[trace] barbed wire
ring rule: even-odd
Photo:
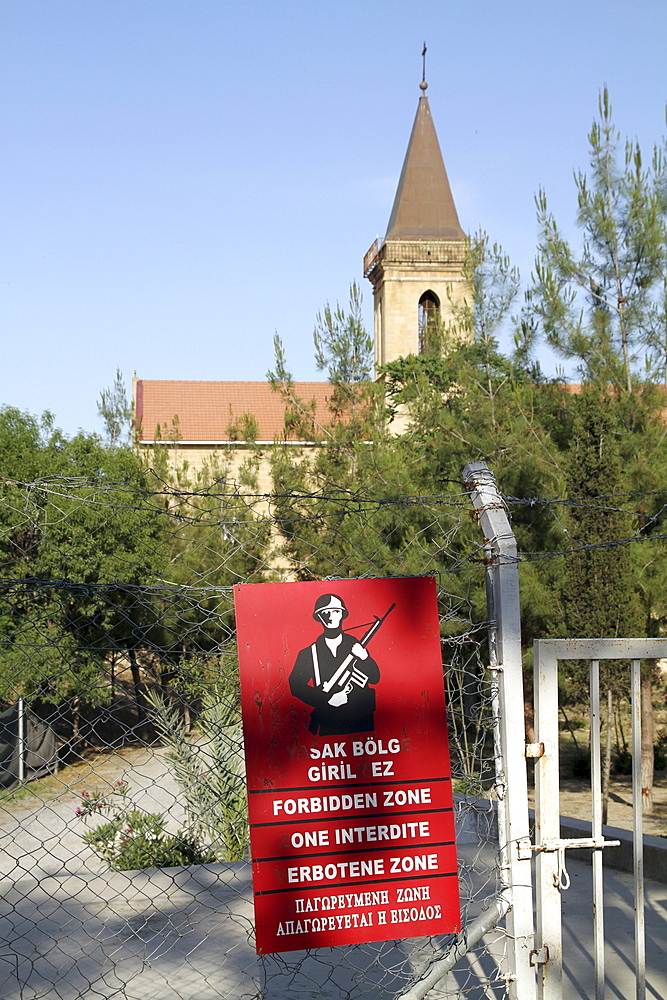
[[[242,498],[250,505],[267,501],[298,500],[327,500],[334,502],[362,505],[362,509],[374,509],[389,505],[409,506],[430,503],[458,506],[469,504],[469,496],[460,481],[447,479],[442,481],[461,487],[456,492],[378,496],[370,495],[363,486],[357,490],[341,487],[313,490],[295,490],[268,492],[253,492],[227,476],[213,478],[204,486],[197,488],[174,485],[160,478],[152,469],[147,469],[143,477],[154,476],[161,489],[152,489],[125,481],[106,481],[104,475],[83,477],[45,476],[30,480],[10,479],[0,476],[0,486],[29,491],[37,491],[56,496],[68,495],[66,491],[92,490],[113,495],[113,500],[106,505],[119,507],[118,495],[126,494],[138,497],[165,499],[197,500],[207,498],[218,501],[225,498]],[[582,497],[568,497],[560,495],[520,497],[510,494],[503,495],[503,500],[509,505],[533,507],[542,506],[585,507],[627,513],[641,513],[626,507],[612,506],[610,500],[667,496],[667,487],[657,490],[625,491]],[[104,506],[104,502],[92,496],[80,496],[81,502]],[[174,517],[173,509],[167,508],[163,512]],[[7,498],[0,495],[0,502],[6,502]]]
[[[640,498],[658,496],[667,496],[667,487],[663,490],[645,491],[631,491],[614,494],[601,494],[594,497],[565,497],[559,496],[547,498],[535,496],[524,498],[508,495],[503,495],[503,500],[509,505],[534,507],[543,506],[586,507],[624,513],[638,513],[630,508],[613,506],[598,501],[606,501],[619,498]]]
[[[372,496],[362,489],[294,490],[270,493],[249,492],[225,479],[218,479],[199,489],[181,489],[163,482],[159,491],[125,482],[103,482],[97,477],[69,477],[47,476],[26,482],[0,478],[9,495],[0,496],[0,509],[34,525],[53,525],[75,516],[78,506],[133,512],[149,517],[158,517],[177,525],[222,528],[275,525],[278,520],[285,530],[300,524],[330,522],[341,516],[370,515],[384,511],[433,508],[449,509],[460,517],[466,514],[473,516],[468,495],[465,491],[455,493]],[[667,540],[667,533],[650,533],[649,526],[658,524],[667,510],[667,502],[652,514],[608,501],[667,497],[666,490],[625,491],[588,498],[555,496],[551,497],[506,495],[502,498],[509,508],[537,508],[550,510],[560,530],[569,538],[569,529],[555,514],[558,509],[581,509],[635,516],[643,521],[641,529],[623,537],[593,542],[584,542],[554,549],[525,549],[520,552],[519,561],[536,562],[588,551],[607,550],[636,543],[660,543]],[[479,559],[480,544],[473,543],[473,552],[449,551],[449,565],[438,567],[438,575],[448,576],[459,572]],[[182,590],[185,585],[163,581],[135,585],[144,591],[161,592]],[[50,507],[47,513],[36,498],[36,494],[68,501],[76,505],[71,510]],[[63,576],[39,584],[54,589],[72,587],[72,580]],[[221,590],[221,585],[198,584],[193,580],[187,587],[209,594]],[[21,505],[9,501],[14,490],[23,494]],[[90,584],[100,590],[121,584]],[[17,525],[4,525],[0,533],[14,531]],[[39,586],[34,579],[25,578],[25,585]],[[0,582],[2,586],[14,582],[13,578]],[[206,504],[198,510],[196,504]]]
[[[560,556],[566,556],[585,551],[591,551],[616,548],[629,545],[634,543],[667,541],[667,533],[654,535],[634,535],[624,538],[592,543],[587,543],[561,550],[527,551],[521,551],[517,559],[518,562],[535,561],[542,559],[548,559]]]

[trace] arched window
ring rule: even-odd
[[[427,290],[419,300],[418,323],[418,348],[420,354],[430,353],[434,351],[439,351],[440,315],[440,301],[433,291]]]

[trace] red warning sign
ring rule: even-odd
[[[452,797],[435,581],[431,578],[386,579],[244,585],[235,587],[235,594],[249,809],[257,949],[259,954],[453,932],[461,929]]]

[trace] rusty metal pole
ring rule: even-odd
[[[524,708],[517,546],[507,512],[493,475],[484,461],[466,464],[464,479],[491,555],[490,579],[493,592],[496,622],[496,648],[499,697],[499,728],[506,784],[504,807],[499,813],[499,844],[510,906],[506,919],[508,942],[507,963],[508,994],[511,1000],[534,1000],[536,993],[535,969],[531,964],[531,953],[534,948],[534,930],[531,861],[518,848],[529,836]]]

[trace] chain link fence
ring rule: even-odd
[[[159,483],[108,482],[102,477],[84,480],[44,479],[28,484],[4,483],[0,513],[0,826],[3,889],[0,899],[0,995],[7,1000],[102,998],[200,1000],[211,998],[368,998],[406,995],[431,966],[451,950],[454,938],[420,938],[262,957],[255,956],[232,592],[235,583],[432,574],[437,579],[456,809],[463,928],[495,903],[499,893],[497,821],[491,799],[497,772],[494,745],[494,697],[488,668],[483,542],[465,493],[387,498],[368,491],[254,496],[221,481],[203,489],[181,490]],[[504,930],[498,926],[462,956],[428,996],[486,998],[507,996]]]

